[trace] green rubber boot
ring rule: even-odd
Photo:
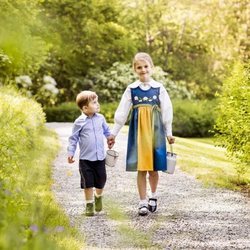
[[[88,216],[93,216],[94,214],[94,203],[88,203],[86,204],[86,208],[85,215]]]
[[[102,211],[102,196],[98,197],[95,196],[95,211],[98,212]]]

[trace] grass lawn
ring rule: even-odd
[[[0,249],[34,249],[38,250],[43,249],[81,249],[84,243],[78,234],[77,230],[71,226],[69,220],[58,204],[55,201],[51,188],[52,181],[51,176],[51,166],[58,150],[58,142],[55,133],[45,129],[37,138],[34,147],[29,150],[15,171],[11,174],[10,178],[5,181],[6,185],[4,193],[2,195],[1,206],[0,217],[1,221],[0,226]]]
[[[236,170],[236,165],[229,160],[226,155],[226,151],[224,148],[215,146],[214,138],[184,138],[176,137],[176,141],[174,145],[174,152],[178,154],[177,164],[179,168],[183,171],[195,176],[198,179],[202,181],[205,186],[213,186],[222,187],[234,190],[237,190],[245,192],[250,196],[250,168],[244,176],[238,177]],[[128,126],[124,126],[121,131],[128,134]]]
[[[244,176],[238,177],[235,166],[226,156],[226,152],[224,148],[214,146],[214,142],[213,138],[183,138],[177,137],[174,146],[174,150],[178,155],[178,166],[180,169],[193,175],[198,179],[202,181],[206,186],[214,186],[223,187],[235,190],[241,190],[249,193],[250,189],[250,170]]]

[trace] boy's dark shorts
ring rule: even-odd
[[[81,185],[81,189],[89,188],[93,188],[94,187],[100,189],[104,188],[104,186],[106,182],[107,177],[106,173],[105,160],[97,161],[81,160],[80,158],[79,163],[79,171],[81,176],[81,180],[80,185]]]

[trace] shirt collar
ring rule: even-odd
[[[81,115],[84,119],[84,120],[90,117],[88,116],[82,112],[82,115]],[[96,116],[96,113],[92,116],[92,117]]]
[[[152,87],[159,87],[160,86],[159,83],[152,79],[150,81],[145,84],[141,82],[138,80],[131,84],[131,88],[135,88],[141,85],[148,85]]]

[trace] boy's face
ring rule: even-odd
[[[86,115],[90,115],[90,116],[100,111],[100,106],[98,100],[98,98],[95,99],[90,101],[88,105],[89,106],[85,106],[83,107],[83,111]]]
[[[135,64],[134,68],[135,72],[138,76],[140,81],[143,82],[148,82],[150,79],[151,74],[152,76],[153,70],[151,66],[150,63],[144,60],[138,60]]]

